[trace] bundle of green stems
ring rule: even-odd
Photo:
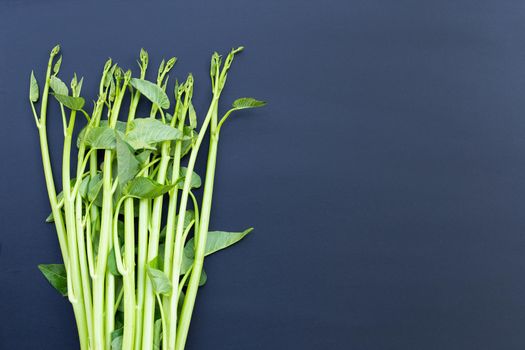
[[[192,103],[194,81],[191,73],[183,83],[175,83],[172,105],[167,92],[168,74],[176,62],[176,57],[161,62],[155,81],[146,80],[148,53],[141,49],[139,61],[140,74],[134,79],[130,70],[125,71],[110,59],[104,65],[97,98],[91,112],[84,110],[85,100],[80,96],[83,80],[74,75],[69,88],[58,76],[62,61],[58,44],[50,53],[42,92],[33,73],[31,73],[29,98],[39,135],[43,168],[51,212],[47,220],[55,225],[61,252],[63,264],[43,264],[38,266],[48,280],[72,305],[78,331],[80,350],[116,350],[184,349],[198,290],[206,281],[203,263],[206,256],[236,243],[250,232],[251,228],[241,232],[209,231],[209,227],[219,136],[224,123],[235,110],[264,106],[264,102],[251,98],[241,98],[233,102],[232,108],[219,118],[219,100],[227,79],[227,74],[235,56],[243,48],[232,49],[224,60],[217,52],[212,55],[210,71],[212,98],[201,125],[197,127],[198,116]],[[61,192],[57,193],[47,136],[48,103],[51,97],[59,104],[64,136],[61,172]],[[209,141],[205,176],[203,182],[194,170],[201,145],[207,136]],[[149,116],[139,118],[136,114],[140,102],[150,106]],[[77,119],[85,119],[86,123],[78,133]],[[202,198],[193,193],[202,186]],[[74,153],[76,141],[76,162],[71,162]]]

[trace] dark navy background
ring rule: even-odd
[[[49,286],[36,267],[38,263],[59,262],[59,250],[53,226],[43,223],[49,211],[41,167],[37,133],[27,100],[30,70],[42,81],[49,50],[58,42],[63,46],[62,78],[69,80],[74,71],[86,77],[83,95],[94,99],[102,65],[107,57],[133,69],[141,46],[150,52],[152,67],[173,54],[180,58],[173,73],[181,79],[190,71],[196,76],[195,106],[202,116],[209,100],[208,63],[213,50],[227,51],[231,46],[243,44],[247,50],[235,60],[222,100],[224,109],[236,97],[253,96],[270,101],[266,109],[237,114],[226,126],[221,137],[211,228],[237,230],[253,225],[257,230],[242,243],[205,261],[209,282],[200,292],[187,349],[262,350],[272,349],[435,350],[524,349],[525,339],[525,3],[518,1],[374,1],[368,0],[282,1],[249,1],[245,0],[149,2],[121,1],[3,1],[0,5],[0,288],[0,349],[77,349],[74,321],[69,303]],[[54,165],[60,164],[61,124],[56,112],[49,123]]]

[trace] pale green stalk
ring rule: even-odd
[[[83,336],[80,339],[82,349],[89,349],[89,341],[88,330],[82,285],[79,256],[76,232],[75,200],[72,196],[70,169],[70,163],[72,136],[75,123],[76,111],[72,111],[70,116],[69,125],[65,131],[65,135],[63,151],[62,178],[63,182],[63,191],[64,207],[68,240],[69,262],[67,272],[72,282],[72,288],[68,290],[69,298],[74,308],[80,309],[77,327],[82,329]]]
[[[174,349],[179,350],[184,349],[191,319],[201,273],[203,268],[204,252],[211,208],[217,150],[218,136],[215,132],[217,120],[217,107],[216,103],[211,114],[210,142],[203,198],[201,207],[198,234],[196,238],[196,247],[194,262],[183,306],[181,311],[180,318],[177,330],[176,343]],[[213,100],[218,100],[218,97]]]
[[[139,202],[138,238],[137,265],[137,298],[136,323],[135,350],[142,350],[142,341],[145,327],[144,318],[144,305],[146,297],[146,270],[148,246],[148,235],[150,223],[150,218],[151,200],[147,199],[141,199]],[[155,118],[157,110],[156,106],[153,105],[150,112],[150,118]],[[148,168],[144,172],[143,176],[148,176]],[[152,324],[146,327],[152,327]]]
[[[54,181],[53,173],[50,160],[47,136],[47,129],[46,125],[47,117],[47,110],[49,91],[49,82],[54,58],[60,49],[58,45],[52,50],[48,62],[45,83],[41,99],[40,117],[37,125],[39,133],[40,144],[43,167],[46,185],[53,216],[64,264],[67,266],[69,259],[67,244],[67,240],[62,213],[59,207],[57,197]],[[34,108],[33,103],[31,103],[32,107]]]
[[[143,322],[142,350],[151,350],[153,345],[153,330],[155,307],[155,297],[151,282],[148,278],[145,285],[145,296]],[[153,200],[153,204],[151,216],[151,230],[148,245],[148,251],[147,260],[150,261],[156,258],[158,253],[159,238],[161,227],[161,220],[163,200],[163,196],[159,196]],[[169,164],[170,156],[169,154],[170,140],[162,143],[161,154],[161,159],[157,178],[157,182],[161,184],[165,184],[167,169]]]
[[[151,283],[146,277],[146,263],[157,257],[159,240],[162,209],[162,197],[153,200],[152,212],[150,216],[151,201],[146,199],[139,200],[139,237],[137,279],[137,311],[136,328],[138,329],[135,341],[135,350],[147,350],[152,348],[153,344],[155,300],[155,298],[152,294],[152,288]],[[159,171],[157,181],[162,184],[164,183],[167,168],[169,164],[169,142],[163,142],[161,149],[161,160],[158,167],[163,171]],[[166,86],[163,82],[165,75],[167,71],[162,72],[159,70],[157,81],[157,85],[165,90]],[[155,118],[157,111],[163,112],[153,103],[150,113],[150,118]],[[145,169],[145,175],[147,176],[149,170]],[[150,234],[148,238],[148,230]]]
[[[171,279],[173,259],[173,253],[176,219],[176,214],[179,186],[177,186],[168,193],[169,199],[166,228],[165,247],[163,272]],[[180,88],[179,91],[175,91],[176,101],[176,105],[171,125],[175,126],[177,122],[177,116],[179,116],[179,110],[182,108],[178,122],[178,130],[182,133],[184,129],[185,117],[191,101],[193,86],[193,80],[191,74],[185,85],[184,89]],[[175,145],[172,167],[171,182],[175,183],[178,179],[180,175],[180,166],[182,147],[182,140],[176,140]],[[165,295],[163,298],[163,304],[169,313],[170,297]],[[181,96],[184,90],[186,92],[183,106],[181,106]],[[170,328],[172,320],[168,318],[168,327]],[[170,333],[167,329],[166,333]]]
[[[145,287],[145,280],[146,278],[145,273],[147,253],[148,229],[149,222],[150,200],[146,199],[141,199],[139,202],[138,239],[137,258],[137,295],[136,318],[135,323],[136,327],[135,342],[135,350],[141,350],[143,327],[143,311]]]
[[[178,185],[169,192],[169,201],[167,214],[166,233],[165,241],[164,264],[163,271],[169,278],[171,277],[173,253],[176,213],[178,194]],[[175,146],[174,154],[173,158],[171,179],[172,183],[178,180],[180,172],[180,164],[182,140],[177,140]],[[163,298],[163,304],[165,308],[169,310],[170,300],[170,296],[165,295]],[[184,123],[184,119],[179,122],[179,129],[182,133]],[[168,319],[168,328],[167,333],[169,333],[172,319]],[[174,121],[177,114],[176,111],[174,115]]]
[[[95,276],[93,279],[94,306],[94,350],[105,350],[110,348],[110,338],[111,334],[106,334],[111,330],[113,321],[104,320],[104,310],[108,318],[110,313],[113,314],[114,302],[114,289],[106,290],[106,298],[111,299],[111,305],[105,301],[104,290],[106,279],[106,273],[107,261],[111,245],[112,222],[113,214],[112,169],[113,151],[107,149],[104,153],[103,186],[102,184],[103,197],[100,234]],[[115,128],[121,104],[129,78],[124,83],[120,94],[117,95],[109,117],[109,127]],[[111,282],[111,277],[106,287],[114,287]],[[106,310],[103,308],[106,303]]]
[[[132,350],[134,341],[136,312],[135,293],[135,245],[134,202],[134,198],[127,198],[124,203],[124,263],[127,271],[123,276],[124,308],[124,318],[122,350]],[[140,92],[136,91],[131,102],[127,126],[128,129],[135,117],[136,111],[140,97]],[[145,68],[141,65],[141,79],[143,79],[145,74]]]
[[[214,95],[207,114],[199,132],[196,142],[192,149],[187,167],[187,171],[182,191],[179,211],[177,219],[177,225],[175,237],[174,253],[173,258],[171,280],[172,286],[178,286],[183,247],[184,219],[186,211],[191,183],[191,179],[200,146],[203,140],[213,115],[218,103],[218,96]],[[177,322],[177,315],[178,297],[177,288],[174,288],[171,295],[170,306],[169,304],[170,312],[168,317],[170,320],[170,331],[168,332],[169,338],[168,345],[168,349],[175,349],[178,337]]]
[[[212,84],[214,95],[210,110],[206,119],[210,118],[210,141],[205,181],[199,222],[196,230],[194,263],[179,320],[174,350],[184,350],[197,294],[202,271],[211,210],[216,162],[219,134],[218,125],[218,100],[225,84],[228,70],[230,67],[235,54],[244,48],[240,47],[231,51],[227,57],[220,75],[218,65],[215,65],[215,75],[212,71]],[[187,186],[188,177],[186,177],[185,184],[185,191]],[[212,68],[215,57],[215,54],[212,60]],[[181,224],[180,217],[178,224]],[[176,230],[179,231],[179,225]]]
[[[61,210],[58,203],[51,164],[49,154],[46,123],[47,119],[47,109],[49,93],[49,84],[53,60],[59,50],[58,44],[51,52],[47,67],[45,83],[43,91],[40,113],[40,117],[38,120],[32,103],[31,103],[33,111],[37,120],[37,125],[39,133],[41,153],[46,185],[60,247],[64,263],[66,267],[70,265],[69,258],[69,247],[64,223]],[[78,303],[72,305],[73,306],[81,347],[83,349],[87,349],[88,337],[83,307]]]
[[[107,349],[111,348],[111,335],[114,330],[115,324],[115,299],[116,295],[115,284],[115,276],[110,273],[106,273],[106,331],[105,336]],[[125,94],[127,86],[131,77],[131,72],[128,71],[120,88],[119,86],[119,80],[117,77],[117,91],[115,101],[110,119],[110,126],[114,129],[117,122],[123,98]],[[109,248],[108,253],[112,249],[120,249],[120,247],[114,247],[111,238],[109,240]],[[112,196],[118,183],[114,182],[112,186],[111,192]],[[111,229],[110,234],[110,238],[113,233]]]
[[[75,214],[77,239],[81,279],[82,277],[82,295],[84,303],[89,340],[93,338],[92,302],[91,285],[87,259],[82,212],[82,207],[83,207],[81,195],[77,194],[75,198]],[[82,166],[82,161],[84,158],[85,148],[85,144],[83,143],[79,146],[77,170],[77,181],[82,181],[82,175],[83,171]]]

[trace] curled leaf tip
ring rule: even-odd
[[[145,49],[141,48],[140,55],[141,62],[142,61],[146,61],[147,63],[148,57],[148,53]]]
[[[239,48],[233,49],[234,54],[235,53],[236,53],[240,52],[244,50],[244,47],[242,46],[237,47]]]
[[[166,64],[165,68],[165,72],[166,72],[172,69],[175,64],[177,60],[177,58],[175,57],[173,57],[169,59]]]
[[[58,44],[52,49],[51,54],[53,56],[55,56],[60,50],[60,45]]]
[[[75,72],[74,75],[71,81],[70,85],[73,90],[76,88],[77,84],[77,76]]]
[[[108,71],[111,68],[112,64],[112,59],[110,58],[109,57],[104,66],[104,71]]]
[[[116,79],[120,79],[122,77],[123,73],[121,68],[119,67],[118,67],[115,69],[114,76]]]

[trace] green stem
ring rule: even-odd
[[[158,302],[160,311],[163,334],[166,334],[167,330],[167,322],[164,311],[164,308],[160,297],[159,294],[155,294],[156,298]],[[167,349],[167,337],[163,336],[162,337],[162,349]]]
[[[205,183],[199,223],[198,234],[196,238],[195,257],[193,268],[186,293],[183,306],[181,311],[179,324],[177,329],[176,350],[183,350],[185,346],[186,341],[199,284],[203,266],[204,256],[207,236],[211,209],[216,162],[218,142],[218,134],[215,134],[216,124],[212,122],[211,132]],[[217,111],[215,109],[212,121],[216,120]]]
[[[179,211],[177,219],[177,226],[175,236],[175,243],[174,248],[171,278],[171,282],[173,286],[178,286],[180,274],[180,267],[182,259],[182,255],[184,244],[183,238],[184,230],[184,219],[187,207],[192,175],[200,146],[203,140],[213,115],[216,114],[216,110],[218,102],[218,96],[214,95],[207,114],[199,132],[196,142],[192,149],[188,163],[186,175],[182,192]],[[175,349],[178,342],[177,318],[178,296],[175,288],[171,295],[171,299],[169,305],[170,311],[169,315],[170,325],[168,349]]]
[[[110,333],[113,329],[113,321],[107,319],[104,322],[104,305],[105,301],[104,290],[105,284],[108,289],[105,294],[109,300],[106,303],[106,307],[112,310],[114,306],[114,281],[112,276],[108,275],[108,280],[106,284],[106,273],[107,261],[111,246],[111,237],[113,213],[112,168],[113,152],[107,149],[104,153],[103,183],[102,188],[103,192],[100,235],[95,277],[93,280],[93,300],[94,344],[94,350],[104,350],[109,349],[110,343]],[[123,93],[118,95],[109,114],[109,126],[114,129],[115,127],[125,89],[123,88]],[[107,315],[111,310],[105,310]],[[111,300],[111,305],[108,304]]]
[[[106,318],[105,327],[105,343],[106,349],[111,349],[111,335],[114,329],[115,311],[115,277],[110,273],[106,273],[106,307],[105,314]],[[113,244],[110,241],[110,250]]]
[[[127,273],[123,275],[124,307],[124,322],[122,350],[132,350],[134,339],[134,328],[136,316],[135,291],[135,236],[134,213],[134,198],[127,198],[124,203],[124,262]],[[128,117],[127,129],[135,117],[136,111],[140,96],[140,92],[136,91],[131,102]]]
[[[168,207],[166,229],[164,263],[163,270],[166,275],[170,278],[172,271],[174,238],[175,234],[176,216],[176,212],[178,196],[178,185],[169,192],[169,202]],[[180,166],[182,147],[182,140],[176,140],[172,166],[171,182],[175,183],[178,179],[180,175]],[[178,126],[179,131],[183,132],[185,117],[184,119],[189,99],[186,95],[186,101],[181,119]],[[163,304],[169,311],[170,300],[170,296],[163,296]],[[179,103],[175,108],[172,124],[174,126],[176,121],[175,119],[178,114]],[[167,321],[171,324],[171,320]]]
[[[65,217],[66,221],[69,260],[67,273],[72,281],[72,287],[68,292],[74,294],[74,302],[72,302],[78,326],[80,343],[82,349],[89,349],[89,341],[88,330],[82,285],[79,257],[79,253],[76,232],[75,202],[72,196],[70,170],[70,162],[72,135],[75,122],[76,111],[72,111],[70,118],[69,125],[65,131],[66,135],[64,140],[62,169],[63,191]]]
[[[89,339],[93,338],[92,300],[90,275],[86,253],[86,242],[84,234],[84,228],[82,212],[83,205],[81,196],[78,193],[75,198],[75,209],[76,227],[79,258],[80,267],[80,271],[82,279],[82,288],[85,310],[88,332]],[[81,181],[82,177],[83,168],[80,160],[84,159],[85,148],[85,144],[83,143],[79,146],[77,170],[77,181]]]
[[[147,279],[145,286],[145,296],[143,322],[142,350],[152,350],[154,329],[155,297],[153,288],[149,279]],[[161,226],[161,220],[163,201],[163,197],[161,196],[154,199],[151,216],[151,230],[148,243],[148,250],[147,261],[150,261],[156,258],[158,254],[158,249]],[[161,159],[157,178],[157,182],[161,184],[165,184],[167,170],[170,158],[169,154],[170,140],[162,143],[161,155]]]
[[[124,241],[124,262],[127,273],[123,277],[124,303],[124,319],[123,342],[122,350],[129,350],[133,349],[135,315],[135,278],[135,243],[134,220],[134,202],[132,198],[130,198],[125,201],[124,208],[124,230],[125,234]]]
[[[136,334],[135,337],[135,350],[142,350],[142,340],[145,326],[144,325],[144,310],[146,281],[146,270],[148,246],[148,237],[150,218],[151,201],[148,199],[141,199],[139,202],[138,237],[137,260],[137,299],[135,327]],[[150,118],[155,118],[156,112],[156,108],[154,104],[150,111]],[[144,169],[143,176],[148,176],[148,169]]]
[[[53,216],[64,264],[67,266],[69,259],[66,233],[62,213],[58,204],[52,168],[51,166],[47,136],[46,119],[47,121],[47,110],[49,91],[49,84],[53,60],[56,54],[52,51],[48,63],[45,83],[42,95],[42,100],[40,112],[40,119],[38,127],[42,160],[45,179],[49,200]]]
[[[169,192],[169,199],[167,215],[166,232],[165,242],[164,263],[163,270],[167,277],[171,277],[174,240],[176,217],[176,211],[178,196],[178,186],[177,186]],[[180,173],[180,164],[181,142],[177,140],[174,154],[171,178],[173,183],[177,180]],[[163,295],[163,305],[169,309],[170,296]]]
[[[136,332],[135,339],[135,350],[141,350],[142,340],[142,333],[144,298],[145,289],[146,265],[147,253],[148,233],[150,204],[150,200],[146,199],[140,199],[139,204],[138,242],[137,255],[137,299],[135,327]]]

